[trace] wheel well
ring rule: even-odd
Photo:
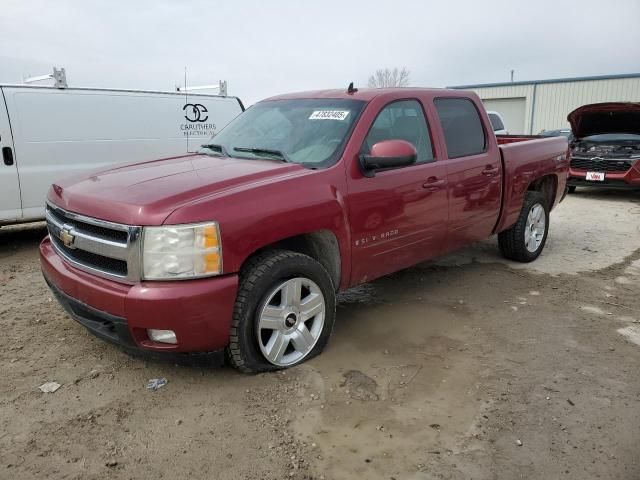
[[[341,260],[338,242],[334,233],[328,230],[323,230],[286,238],[272,244],[266,245],[255,252],[244,262],[243,266],[253,257],[258,254],[271,250],[280,249],[288,250],[304,254],[309,256],[320,263],[328,272],[333,282],[336,292],[339,287],[341,279]]]
[[[540,178],[531,183],[528,188],[528,191],[538,191],[542,193],[547,203],[548,208],[551,209],[553,206],[556,195],[557,187],[557,180],[555,175],[547,175]]]

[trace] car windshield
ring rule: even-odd
[[[609,133],[607,134],[600,134],[584,137],[580,140],[584,140],[596,142],[624,141],[640,141],[640,135],[636,134],[616,133]]]
[[[259,102],[240,115],[208,142],[202,153],[222,155],[241,158],[278,160],[302,164],[311,168],[328,166],[336,162],[339,158],[365,102],[359,100],[343,99],[291,99]]]

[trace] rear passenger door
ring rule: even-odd
[[[449,186],[449,226],[444,249],[452,250],[469,243],[488,237],[492,232],[498,217],[501,205],[502,173],[500,153],[495,142],[490,142],[488,136],[494,133],[486,131],[477,107],[471,99],[460,97],[436,98],[434,102],[445,142],[447,156],[446,163]]]
[[[0,165],[0,222],[22,219],[22,214],[19,182],[13,140],[6,105],[4,98],[4,92],[0,88],[0,150],[2,159]]]

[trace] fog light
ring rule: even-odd
[[[149,338],[154,341],[164,343],[175,344],[177,343],[177,339],[174,331],[170,330],[147,329],[147,333]]]

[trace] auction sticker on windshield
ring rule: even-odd
[[[318,110],[320,111],[315,111],[310,115],[309,119],[314,120],[345,120],[350,112],[351,111],[345,110]]]
[[[591,181],[604,181],[605,179],[605,173],[603,172],[587,172],[586,175],[586,180]]]

